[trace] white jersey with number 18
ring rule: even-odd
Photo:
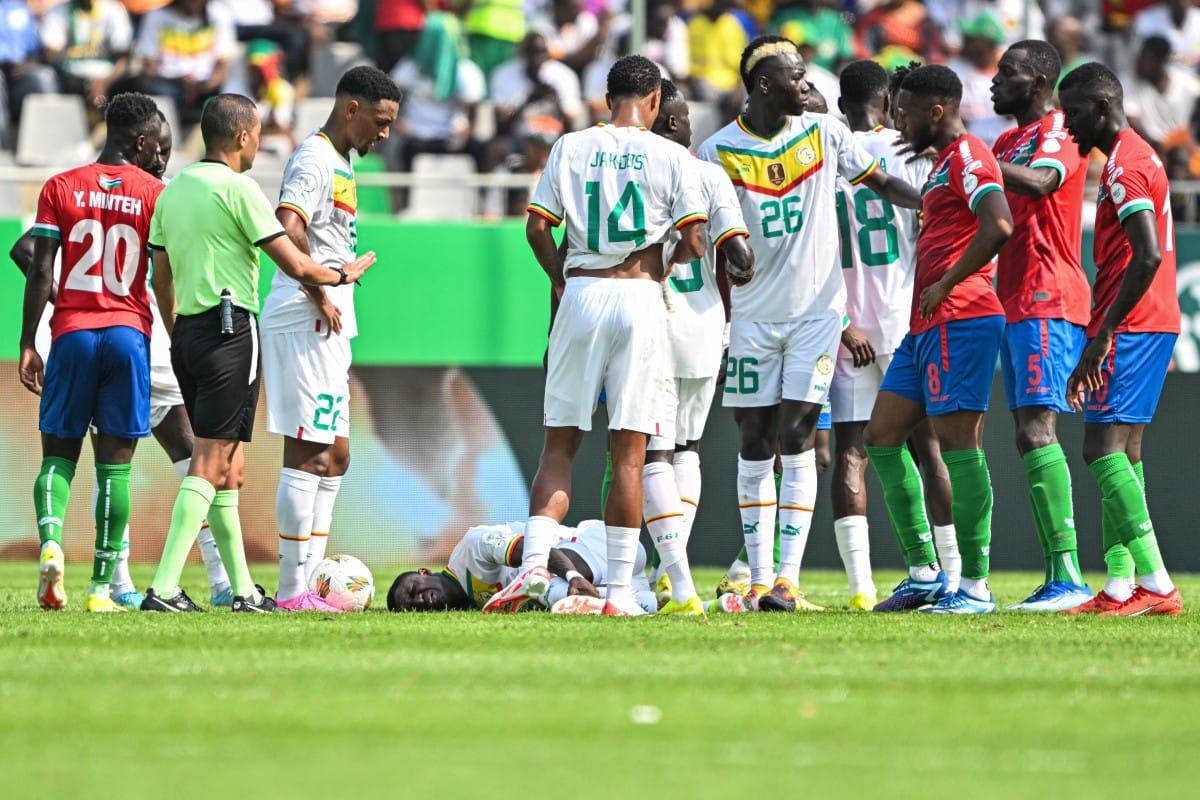
[[[838,220],[841,243],[841,263],[847,291],[846,316],[867,335],[878,354],[893,353],[908,330],[916,262],[916,243],[920,230],[918,211],[893,206],[868,187],[839,179],[837,201]],[[923,186],[933,165],[930,159],[922,158],[909,162],[910,155],[902,154],[897,131],[880,126],[872,130],[855,132],[854,136],[887,172],[916,187]],[[842,356],[849,356],[843,347]]]
[[[665,241],[671,230],[706,218],[704,203],[689,153],[684,148],[642,128],[601,125],[565,135],[554,144],[528,209],[557,225],[567,220],[567,252],[564,269],[578,268],[600,270],[621,264],[630,254]]]

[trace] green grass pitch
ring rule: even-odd
[[[1200,575],[1179,580],[1189,610],[1179,618],[1120,619],[1000,614],[968,618],[838,613],[656,619],[566,618],[532,614],[496,618],[476,614],[231,616],[228,611],[172,617],[131,613],[93,617],[81,613],[87,566],[69,565],[70,612],[50,614],[35,609],[33,564],[0,564],[0,777],[0,796],[8,798],[390,798],[426,794],[448,798],[522,797],[618,800],[682,798],[1015,798],[1194,797],[1196,749],[1200,733]],[[806,572],[803,586],[816,602],[844,605],[844,576],[831,572]],[[992,587],[1002,602],[1016,602],[1038,582],[1034,575],[995,575]],[[202,588],[203,573],[190,566],[184,585]],[[697,570],[700,586],[713,587],[717,571]],[[273,582],[275,565],[259,565],[252,574]],[[890,588],[898,574],[876,574],[880,591]],[[380,592],[390,584],[391,571],[375,570]],[[134,569],[139,585],[151,577],[145,566]]]

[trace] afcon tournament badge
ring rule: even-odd
[[[770,183],[775,186],[779,186],[784,183],[786,175],[783,165],[779,162],[768,164],[767,175]]]
[[[1123,204],[1127,195],[1127,191],[1123,184],[1116,182],[1111,186],[1111,195],[1115,204],[1119,206]]]
[[[973,173],[968,173],[963,180],[963,189],[965,193],[969,195],[973,193],[978,186],[979,181],[977,176]]]
[[[797,160],[802,166],[807,167],[813,164],[816,158],[814,150],[808,146],[804,146],[797,151]]]
[[[818,360],[816,366],[818,372],[822,375],[826,376],[830,375],[833,369],[833,361],[829,354],[823,354]]]

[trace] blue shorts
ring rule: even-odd
[[[831,409],[830,402],[827,400],[822,407],[817,426],[817,431],[828,431],[832,429],[831,414]]]
[[[43,433],[61,438],[80,439],[86,437],[90,425],[94,425],[99,433],[127,439],[145,438],[151,435],[149,405],[150,391],[149,338],[138,330],[124,325],[94,330],[79,330],[64,334],[54,340],[48,357],[40,406],[39,427]]]
[[[1142,424],[1149,423],[1153,417],[1172,358],[1177,335],[1172,333],[1118,333],[1102,368],[1104,385],[1100,391],[1085,393],[1085,422],[1090,423],[1109,423]]]
[[[1005,323],[1002,314],[945,323],[915,336],[907,333],[896,351],[884,377],[880,391],[889,391],[924,405],[927,416],[940,416],[959,411],[985,412],[988,408],[997,357]]]
[[[1000,357],[1004,387],[1010,411],[1023,407],[1043,407],[1058,413],[1072,412],[1066,402],[1066,389],[1069,376],[1077,364],[1086,344],[1085,328],[1061,319],[1031,319],[1006,324],[1001,346]]]

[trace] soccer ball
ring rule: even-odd
[[[319,563],[312,574],[309,588],[331,605],[343,611],[360,611],[369,608],[372,602],[375,590],[372,573],[361,561],[352,556],[340,554],[331,556]]]

